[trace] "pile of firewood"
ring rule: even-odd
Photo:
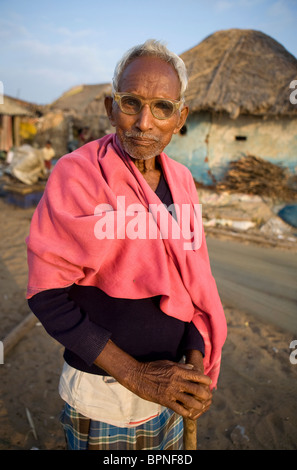
[[[286,200],[291,199],[297,199],[297,191],[292,188],[288,183],[289,180],[286,169],[255,156],[245,156],[238,160],[230,162],[229,167],[224,179],[216,185],[217,190],[222,191],[236,192],[278,198]]]

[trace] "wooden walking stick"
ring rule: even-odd
[[[183,440],[184,446],[184,450],[197,450],[197,420],[193,420],[189,418],[183,418],[184,429]]]

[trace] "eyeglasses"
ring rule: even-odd
[[[141,98],[133,94],[132,93],[121,93],[114,93],[114,99],[117,103],[123,113],[130,115],[134,115],[138,114],[146,103],[148,103],[152,114],[156,119],[163,120],[170,118],[182,104],[182,100],[178,101],[174,100],[167,100],[159,98],[155,99],[147,100]]]

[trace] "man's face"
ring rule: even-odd
[[[184,124],[188,113],[188,108],[184,107],[181,111],[176,111],[170,118],[163,120],[159,120],[152,115],[149,105],[145,104],[139,113],[135,115],[127,115],[122,112],[116,102],[109,98],[105,101],[107,113],[111,123],[116,129],[117,135],[124,149],[132,158],[139,159],[148,159],[156,156],[160,154],[170,141],[173,134],[178,132]],[[162,98],[172,100],[180,100],[180,83],[177,75],[173,67],[169,64],[157,58],[143,56],[135,59],[125,69],[121,77],[118,91],[123,92],[132,93],[139,96],[144,99]]]

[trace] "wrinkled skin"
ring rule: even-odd
[[[194,419],[198,418],[210,406],[211,400],[211,394],[208,387],[209,381],[207,377],[184,365],[172,363],[169,361],[157,361],[148,363],[142,364],[140,368],[141,375],[135,391],[136,394],[148,400],[154,401],[172,409],[180,415]]]
[[[196,351],[190,351],[188,355],[194,364],[179,364],[169,361],[164,360],[144,363],[140,363],[120,349],[110,340],[94,363],[104,369],[120,383],[135,394],[146,400],[158,403],[171,409],[182,416],[196,419],[210,407],[212,396],[210,389],[211,380],[203,374],[202,356],[200,352]]]

